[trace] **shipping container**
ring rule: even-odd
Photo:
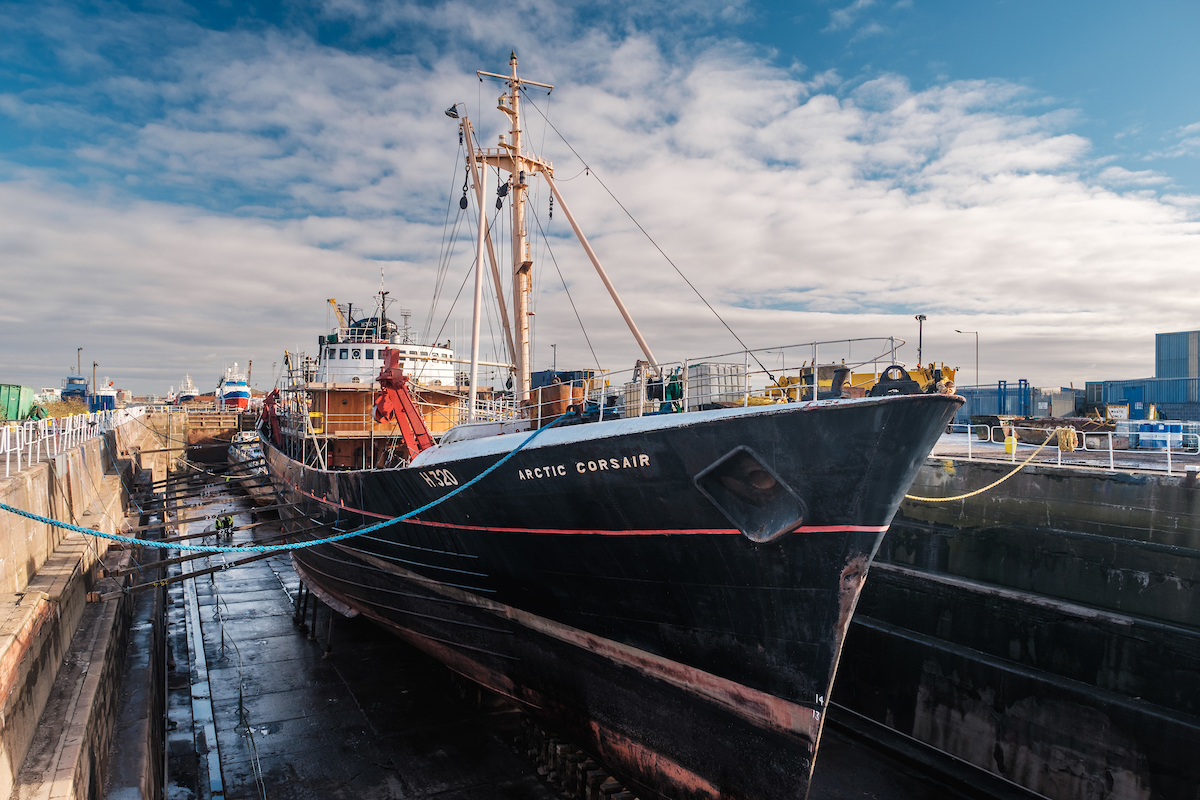
[[[555,383],[569,383],[579,386],[585,385],[584,381],[591,382],[594,378],[595,370],[580,370],[564,371],[544,370],[531,372],[531,390],[549,386]]]
[[[23,420],[29,417],[33,407],[33,397],[35,393],[34,388],[18,385],[0,384],[0,418],[7,420]]]
[[[971,416],[998,415],[1025,416],[1034,414],[1033,390],[1024,379],[1010,382],[1006,381],[996,385],[972,387],[958,387],[955,391],[967,401],[956,413],[954,420],[955,424],[969,424]]]
[[[1036,418],[1057,418],[1075,416],[1078,411],[1078,394],[1075,390],[1067,388],[1058,388],[1056,389],[1039,389],[1035,391],[1032,416]]]
[[[116,405],[116,399],[115,394],[94,394],[89,396],[88,401],[88,407],[90,412],[114,410]]]

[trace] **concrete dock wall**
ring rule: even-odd
[[[51,695],[55,681],[72,646],[72,639],[88,611],[86,595],[95,582],[99,562],[108,549],[108,542],[7,513],[0,513],[0,797],[10,796]],[[112,533],[121,525],[138,447],[153,438],[146,426],[127,422],[122,428],[26,468],[0,483],[0,500],[9,505],[80,526]]]
[[[1051,798],[1200,798],[1200,636],[1200,488],[1189,478],[1032,466],[991,492],[953,503],[905,502],[872,568],[845,648],[832,700],[879,723]],[[929,460],[910,493],[923,496],[952,496],[985,486],[1010,471],[1012,464]]]

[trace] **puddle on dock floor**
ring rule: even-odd
[[[189,673],[187,583],[171,584],[168,635],[175,666],[169,677],[168,783],[170,799],[282,800],[328,798],[438,798],[442,800],[553,800],[560,797],[511,745],[520,723],[516,711],[484,707],[463,698],[462,686],[442,667],[365,619],[335,616],[329,656],[329,610],[321,607],[314,639],[300,632],[292,618],[298,581],[286,554],[194,578],[220,761],[220,775],[208,777],[204,737],[193,730],[193,708],[206,701],[192,691],[195,676]],[[827,730],[809,800],[922,800],[949,796],[943,786],[836,730]],[[230,502],[237,524],[249,523],[252,506],[241,498]],[[220,565],[222,556],[193,561],[193,570]],[[268,523],[255,531],[259,540],[279,530]],[[235,534],[234,542],[248,541],[249,532]]]

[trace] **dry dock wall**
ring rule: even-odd
[[[72,650],[72,638],[89,612],[85,594],[93,587],[99,561],[108,549],[107,542],[6,513],[0,513],[0,797],[13,796],[15,779],[25,761],[64,661]],[[0,498],[5,504],[78,525],[114,533],[123,519],[128,487],[138,459],[130,456],[149,438],[148,429],[135,422],[27,468],[0,483]],[[100,619],[119,620],[118,610],[97,606],[89,611]],[[100,652],[101,663],[119,653],[119,648]],[[107,666],[91,678],[93,683],[112,672]],[[102,713],[88,730],[104,724]],[[81,651],[75,665],[91,657]]]
[[[1200,489],[1192,478],[1032,466],[993,491],[956,503],[905,502],[872,567],[845,648],[832,700],[886,726],[1055,800],[1145,798],[1200,799],[1200,517]],[[961,494],[991,483],[1011,469],[1011,464],[930,459],[910,493],[934,497]]]

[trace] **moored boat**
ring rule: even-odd
[[[215,395],[215,402],[216,410],[245,410],[250,406],[251,394],[247,375],[239,370],[239,366],[236,361],[232,367],[227,367],[225,373],[220,377]]]
[[[238,431],[233,434],[228,451],[228,461],[232,468],[229,474],[241,480],[241,485],[255,502],[260,505],[269,505],[275,502],[274,490],[268,480],[262,449],[258,433],[254,431]]]
[[[531,381],[528,318],[532,261],[515,257],[512,322],[500,305],[513,359],[511,393],[479,385],[478,326],[482,263],[476,266],[476,325],[467,393],[443,407],[459,425],[435,431],[408,347],[381,330],[378,311],[370,343],[377,374],[354,381],[325,380],[342,360],[353,361],[352,323],[323,339],[317,359],[288,356],[293,381],[268,397],[263,419],[264,457],[277,491],[293,504],[299,531],[319,520],[338,533],[388,523],[358,537],[299,550],[292,557],[300,578],[334,608],[371,617],[466,677],[506,696],[547,725],[597,756],[645,798],[804,798],[809,783],[841,646],[872,557],[915,474],[962,400],[954,395],[921,393],[899,366],[890,366],[865,397],[849,397],[850,370],[894,354],[894,341],[825,342],[772,348],[794,366],[767,369],[763,349],[670,363],[654,358],[553,182],[553,167],[522,149],[519,108],[525,85],[545,86],[517,78],[515,57],[507,81],[499,106],[512,119],[511,140],[492,150],[477,147],[469,120],[458,116],[480,207],[484,206],[487,170],[507,171],[515,254],[526,254],[524,207],[529,180],[544,177],[646,356],[628,374],[590,372],[535,388]],[[489,233],[480,213],[480,254]]]
[[[195,386],[189,374],[185,374],[184,378],[180,384],[179,390],[175,392],[174,401],[176,404],[181,405],[196,400],[200,395],[199,391]]]

